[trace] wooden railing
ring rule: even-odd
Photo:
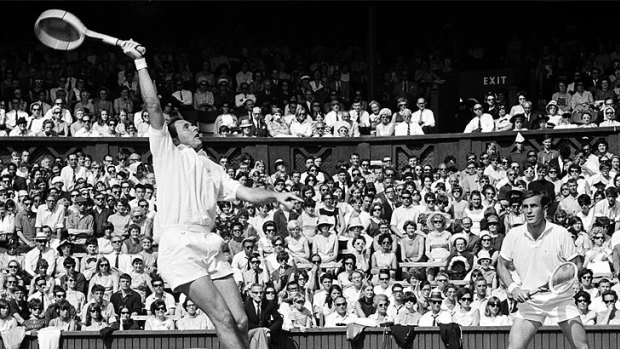
[[[307,157],[320,156],[323,160],[323,169],[331,171],[338,160],[349,160],[351,153],[359,153],[361,158],[381,160],[384,156],[391,156],[394,164],[401,166],[406,164],[409,156],[417,155],[422,163],[428,163],[435,166],[442,162],[447,155],[456,156],[458,166],[463,168],[467,152],[480,153],[484,151],[487,143],[495,143],[499,148],[501,154],[510,154],[514,147],[516,132],[497,132],[493,133],[459,134],[434,134],[419,136],[336,138],[229,138],[207,137],[203,138],[204,150],[216,160],[225,155],[233,165],[244,152],[256,160],[262,160],[271,167],[276,159],[282,159],[289,164],[289,169],[305,169],[304,162]],[[74,138],[2,137],[0,141],[0,159],[7,161],[12,150],[29,150],[32,154],[31,159],[35,161],[48,154],[63,157],[76,150],[82,150],[98,161],[108,154],[115,155],[123,148],[143,154],[143,161],[150,161],[150,155],[147,138]],[[541,143],[545,134],[553,135],[553,144],[557,146],[561,144],[569,146],[573,150],[580,148],[583,141],[593,145],[599,139],[607,140],[611,153],[620,154],[620,144],[617,128],[571,129],[547,131],[523,131],[526,147],[536,150],[542,149]]]
[[[98,332],[62,332],[60,349],[129,349],[156,349],[201,348],[217,349],[222,348],[214,331],[116,331],[109,338],[103,339]],[[276,346],[279,349],[344,349],[355,348],[374,349],[378,348],[395,349],[399,348],[388,330],[385,334],[382,328],[365,328],[363,338],[353,346],[347,341],[345,328],[325,328],[323,329],[310,329],[305,332],[296,331],[284,332]],[[463,349],[502,349],[507,348],[509,327],[463,327]],[[620,326],[586,326],[590,348],[618,348],[620,341]],[[558,349],[571,348],[558,327],[542,327],[530,345],[530,349]],[[443,349],[444,345],[441,340],[438,327],[415,328],[416,336],[410,349]],[[23,349],[39,349],[36,337],[27,337],[21,347]]]

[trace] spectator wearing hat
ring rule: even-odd
[[[375,135],[379,137],[391,136],[394,135],[395,130],[394,129],[395,125],[392,121],[391,110],[387,108],[384,108],[379,111],[378,118],[378,122],[375,128]]]
[[[498,282],[496,269],[492,265],[493,262],[491,256],[488,251],[480,251],[477,256],[477,264],[476,269],[480,271],[486,282],[488,286],[489,284],[495,290],[498,286]]]
[[[20,117],[16,122],[16,127],[9,132],[9,136],[12,137],[26,137],[35,136],[35,132],[31,131],[33,130],[28,129],[28,121],[26,118],[22,118]]]
[[[70,240],[65,239],[65,240],[60,241],[59,245],[56,247],[57,253],[56,262],[56,266],[54,272],[55,277],[58,279],[62,277],[67,272],[64,265],[64,261],[68,258],[72,258],[74,253],[73,249],[74,245]],[[76,264],[76,270],[80,270],[79,261],[78,259],[75,264]]]
[[[318,254],[323,262],[324,263],[335,261],[338,254],[338,239],[337,235],[333,230],[335,223],[333,217],[321,215],[319,218],[317,226],[318,234],[314,236],[314,239],[312,247],[312,254]]]
[[[528,129],[525,122],[525,118],[524,114],[520,113],[514,115],[510,118],[510,122],[513,126],[512,127],[512,131],[521,131],[528,130]]]
[[[243,119],[239,125],[241,132],[240,136],[242,137],[246,137],[247,138],[252,137],[251,135],[251,131],[252,123],[247,119]]]
[[[30,276],[34,277],[37,273],[37,266],[40,260],[45,260],[48,265],[46,272],[46,274],[51,276],[55,270],[56,256],[56,251],[48,246],[49,236],[43,232],[38,232],[35,237],[36,247],[27,253],[24,258],[24,269]]]
[[[603,120],[599,125],[599,127],[615,127],[620,126],[620,121],[619,123],[616,119],[615,110],[613,107],[609,106],[610,107],[605,107],[602,112],[603,116]]]
[[[94,219],[87,209],[87,204],[88,200],[82,196],[78,196],[75,200],[75,202],[78,207],[78,211],[71,213],[67,219],[67,229],[70,237],[76,244],[83,245],[88,237],[93,236],[94,232]]]
[[[251,111],[251,117],[248,118],[252,125],[250,128],[250,135],[253,137],[269,137],[269,130],[267,125],[262,114],[262,110],[258,107],[254,107]],[[245,119],[247,117],[243,117],[241,120]]]
[[[449,312],[441,309],[444,297],[439,290],[432,291],[428,300],[430,311],[429,311],[422,315],[419,321],[418,326],[423,327],[432,327],[439,326],[439,324],[448,324],[452,322],[452,317]]]

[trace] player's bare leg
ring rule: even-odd
[[[589,347],[586,334],[585,329],[583,324],[579,318],[574,318],[558,323],[558,324],[571,345],[575,349],[588,349]]]
[[[238,286],[234,280],[233,276],[229,275],[228,277],[220,279],[213,280],[214,285],[219,291],[221,295],[226,295],[224,299],[234,318],[241,335],[244,342],[249,342],[248,333],[248,322],[240,292]]]
[[[225,298],[209,276],[205,276],[192,282],[180,286],[179,290],[185,294],[202,310],[209,316],[215,327],[218,338],[223,347],[228,349],[249,348],[249,344],[247,338],[247,317],[244,312],[240,317],[236,306],[233,314],[229,306],[226,298],[233,297],[231,294],[239,294],[238,288],[234,293],[227,293]],[[235,318],[235,313],[240,318]],[[243,333],[241,329],[246,329]]]
[[[514,321],[510,331],[509,338],[509,342],[508,349],[526,349],[528,345],[535,335],[541,325],[539,322],[533,321],[518,318],[513,320]]]

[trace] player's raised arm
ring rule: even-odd
[[[154,129],[161,130],[163,127],[165,122],[159,99],[153,82],[148,72],[146,61],[144,57],[145,50],[142,45],[132,40],[129,40],[122,43],[123,52],[128,56],[133,59],[138,72],[139,84],[142,97],[149,115],[150,124]]]

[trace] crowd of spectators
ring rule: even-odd
[[[573,292],[586,324],[614,324],[620,321],[616,314],[620,255],[618,187],[620,183],[620,156],[610,153],[606,142],[586,143],[574,153],[567,147],[553,150],[551,137],[546,138],[540,151],[524,148],[521,139],[512,154],[500,154],[493,143],[481,154],[468,153],[465,168],[457,168],[453,155],[434,168],[412,155],[405,166],[396,166],[391,158],[363,159],[355,153],[328,172],[319,157],[308,158],[303,169],[291,168],[281,158],[269,165],[244,153],[235,163],[224,157],[217,160],[227,174],[246,186],[291,191],[303,199],[289,212],[274,204],[254,205],[238,201],[220,202],[212,231],[226,240],[225,252],[232,265],[252,328],[266,328],[274,337],[283,329],[339,326],[365,318],[376,326],[391,323],[426,326],[453,321],[463,325],[508,325],[517,306],[498,278],[495,267],[506,232],[526,221],[519,207],[524,190],[539,190],[549,201],[546,219],[569,230],[585,263]],[[78,150],[65,158],[47,156],[32,162],[28,151],[14,152],[0,172],[0,244],[6,252],[0,253],[0,319],[6,328],[21,325],[32,331],[52,325],[64,329],[94,330],[108,327],[124,329],[168,329],[213,328],[211,322],[188,300],[165,289],[166,283],[157,273],[157,248],[159,237],[156,200],[157,184],[150,165],[142,162],[142,155],[123,150],[114,156],[106,155],[100,163]]]
[[[272,47],[247,47],[242,54],[204,48],[198,39],[191,42],[200,49],[190,53],[169,45],[161,52],[148,54],[150,71],[162,100],[167,118],[176,113],[193,113],[193,119],[210,126],[204,128],[205,135],[251,137],[336,137],[416,135],[442,131],[459,133],[604,126],[618,126],[616,109],[620,92],[620,45],[587,45],[583,40],[568,40],[562,45],[540,45],[538,52],[512,52],[503,58],[503,66],[519,71],[518,56],[529,55],[527,67],[531,80],[516,86],[529,86],[526,90],[517,92],[517,101],[509,101],[508,90],[495,90],[482,96],[462,96],[461,106],[444,115],[430,108],[431,90],[440,90],[444,84],[455,84],[459,70],[469,68],[466,58],[448,50],[429,48],[416,53],[410,62],[400,56],[385,63],[378,62],[374,90],[369,92],[369,70],[358,47],[341,48],[341,52],[321,49],[306,57],[285,44]],[[0,57],[0,136],[143,137],[148,127],[148,117],[143,108],[134,67],[118,52],[104,52],[87,49],[73,53],[50,55],[39,49],[28,53],[28,60],[17,55]],[[507,44],[514,49],[524,45],[520,38],[515,38]],[[474,44],[466,56],[474,56],[483,49]]]

